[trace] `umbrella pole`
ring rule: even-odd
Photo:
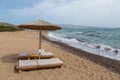
[[[39,34],[39,49],[41,49],[41,29],[40,27]],[[40,58],[40,52],[39,54],[39,60]]]
[[[41,49],[41,29],[40,27],[39,34],[39,49]]]

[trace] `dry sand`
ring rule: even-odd
[[[57,45],[53,44],[52,43],[45,40],[42,41],[42,46],[45,50],[46,51],[50,51],[54,53],[56,58],[57,57],[60,58],[64,63],[64,64],[61,68],[47,69],[38,70],[26,71],[21,72],[23,73],[18,74],[15,69],[15,66],[17,62],[17,55],[18,53],[27,52],[36,52],[38,48],[38,38],[36,38],[35,34],[38,34],[35,32],[27,31],[23,31],[21,32],[1,32],[0,35],[0,80],[120,80],[120,75],[111,71],[108,69],[91,61],[78,56],[73,54],[69,52]]]

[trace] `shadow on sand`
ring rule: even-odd
[[[7,55],[2,57],[1,60],[3,63],[16,63],[17,62],[17,58],[18,54],[16,53],[17,54],[13,54]]]
[[[14,54],[12,54],[4,56],[1,58],[1,62],[6,63],[15,63],[16,65],[17,61],[17,58],[18,54],[16,53]],[[17,73],[16,66],[15,64],[14,69],[14,73]]]

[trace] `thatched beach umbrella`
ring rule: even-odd
[[[38,21],[34,21],[26,24],[18,25],[18,27],[23,28],[37,30],[39,30],[39,49],[41,49],[41,30],[57,30],[61,29],[61,28],[46,21],[40,20],[36,20]]]

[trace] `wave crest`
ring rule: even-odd
[[[54,38],[58,41],[63,42],[61,43],[65,43],[71,46],[81,49],[94,54],[106,57],[117,60],[120,60],[120,49],[117,49],[107,45],[103,44],[87,43],[89,42],[82,41],[78,39],[73,38],[61,37],[56,34],[52,33],[49,33],[48,36]]]

